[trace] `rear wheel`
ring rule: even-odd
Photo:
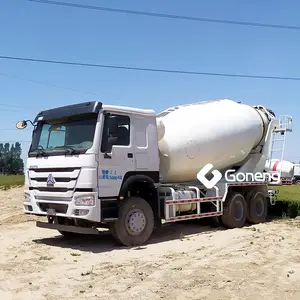
[[[245,199],[242,194],[238,193],[233,193],[224,203],[223,210],[223,214],[221,217],[221,221],[224,226],[228,228],[238,228],[242,227],[245,223],[247,214],[247,207]]]
[[[114,238],[120,243],[126,246],[137,246],[143,244],[148,240],[152,233],[154,228],[154,215],[151,206],[143,199],[139,197],[131,197],[126,199],[122,205],[119,210],[118,218],[119,219],[109,225],[110,230]]]
[[[257,224],[265,221],[267,216],[268,206],[267,198],[265,196],[261,191],[256,191],[252,193],[253,194],[249,197],[248,204],[248,214],[247,219],[250,223],[255,224]]]

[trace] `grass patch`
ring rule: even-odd
[[[277,216],[295,218],[296,216],[300,216],[300,186],[296,186],[292,185],[291,186],[287,186],[271,187],[269,188],[274,188],[279,190],[279,193],[277,197],[276,205],[270,209],[270,213],[273,215]]]
[[[4,176],[0,176],[0,190],[6,190],[14,187],[23,186],[24,184],[25,179],[24,175],[10,175],[6,176],[6,175]]]
[[[278,200],[283,201],[300,201],[300,186],[292,185],[290,186],[282,186],[276,187],[274,188],[279,190]]]

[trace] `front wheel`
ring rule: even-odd
[[[119,209],[118,220],[117,220],[110,224],[109,228],[114,238],[120,243],[126,246],[137,246],[143,244],[148,240],[152,233],[154,229],[154,216],[153,211],[150,205],[143,199],[139,197],[131,197],[126,199]]]

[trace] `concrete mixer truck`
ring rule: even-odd
[[[266,164],[266,168],[265,168],[267,172],[274,171],[278,171],[276,172],[280,173],[281,183],[284,185],[290,185],[293,183],[294,169],[294,163],[293,163],[289,161],[277,159],[270,159],[272,160],[267,160]]]
[[[296,185],[300,185],[300,164],[296,164],[292,162],[284,160],[278,159],[271,159],[266,162],[266,172],[275,171],[279,173],[280,173],[282,186],[283,185],[290,185],[294,184]]]
[[[29,122],[33,125],[32,141],[28,154],[25,178],[24,212],[47,218],[43,221],[37,221],[36,225],[41,228],[55,229],[68,238],[82,234],[99,234],[99,230],[105,227],[109,229],[115,239],[122,245],[133,246],[144,244],[163,223],[210,217],[218,218],[222,225],[228,228],[240,228],[247,222],[255,224],[265,221],[269,205],[273,203],[273,199],[268,193],[268,183],[270,179],[276,179],[276,174],[264,172],[265,163],[269,156],[271,142],[277,134],[283,135],[292,130],[290,115],[276,118],[274,113],[262,106],[251,106],[226,99],[222,99],[171,107],[158,114],[152,110],[106,105],[100,102],[89,102],[54,108],[39,112],[33,121],[20,121],[15,125],[20,129],[25,128]]]

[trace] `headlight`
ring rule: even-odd
[[[31,202],[31,198],[30,194],[25,192],[24,195],[24,202]]]
[[[31,185],[29,173],[29,171],[27,171],[26,173],[25,171],[25,176],[24,185],[28,187]]]
[[[94,206],[95,204],[95,200],[94,196],[90,195],[92,196],[85,196],[79,197],[75,199],[75,205],[78,206]]]

